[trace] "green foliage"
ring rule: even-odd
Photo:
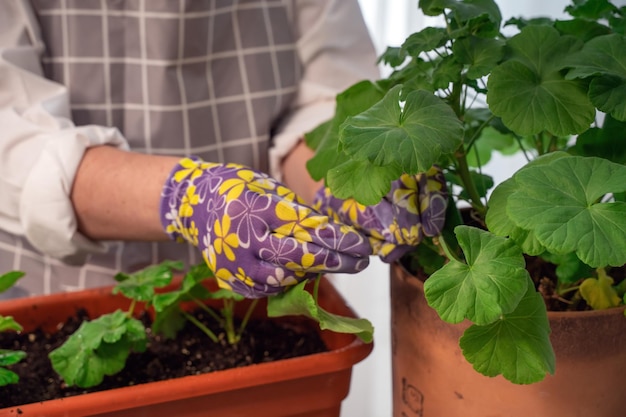
[[[499,374],[511,381],[521,384],[527,384],[540,381],[545,377],[546,373],[554,374],[556,361],[549,337],[549,325],[545,312],[545,305],[539,293],[534,290],[532,281],[529,281],[523,297],[516,308],[499,319],[487,325],[471,325],[460,339],[460,346],[465,356],[476,370],[487,376],[495,376]]]
[[[26,357],[26,353],[22,351],[17,351],[5,349],[0,349],[0,387],[10,384],[16,384],[19,380],[19,376],[14,372],[5,367],[16,364]],[[5,292],[15,284],[18,280],[24,276],[24,273],[20,271],[11,271],[0,275],[0,293]],[[22,331],[22,327],[13,317],[0,315],[0,332],[7,331]]]
[[[49,355],[53,368],[64,380],[69,385],[74,385],[85,388],[99,385],[105,376],[115,374],[123,369],[130,352],[141,352],[145,350],[147,340],[144,326],[140,321],[131,317],[125,312],[118,310],[116,312],[107,314],[91,321],[83,322],[77,331],[71,335],[65,343],[58,348],[52,351]]]
[[[427,279],[424,286],[425,295],[429,303],[438,313],[442,319],[451,323],[459,323],[466,318],[479,325],[489,324],[516,308],[526,290],[529,278],[521,250],[510,239],[499,237],[474,227],[461,225],[454,228],[460,246],[465,256],[465,263],[452,257],[449,262]]]
[[[268,298],[268,317],[295,316],[302,315],[310,318],[318,322],[321,329],[328,329],[337,332],[344,333],[355,334],[366,343],[370,343],[373,338],[373,328],[369,320],[340,316],[329,312],[320,307],[317,301],[317,285],[319,285],[319,280],[315,280],[316,288],[313,294],[305,290],[306,282],[303,282],[280,294]]]
[[[19,362],[26,357],[26,353],[22,351],[17,351],[2,349],[0,349],[0,387],[11,384],[16,384],[19,380],[19,376],[14,372],[6,368],[8,366],[13,365]]]
[[[205,263],[191,267],[175,288],[171,286],[175,271],[180,271],[184,267],[181,262],[164,261],[133,273],[118,273],[115,278],[118,282],[112,292],[129,298],[129,307],[127,311],[118,310],[84,322],[62,345],[48,354],[53,368],[68,385],[86,388],[99,385],[106,376],[114,375],[123,369],[131,352],[144,352],[148,342],[146,329],[142,321],[134,318],[136,307],[140,304],[142,309],[153,308],[154,318],[151,331],[174,339],[187,321],[197,326],[215,343],[222,339],[188,312],[189,304],[202,309],[222,326],[228,342],[233,345],[239,342],[258,301],[252,299],[240,320],[235,317],[235,307],[245,298],[227,289],[210,290],[205,281],[216,278]],[[272,317],[291,315],[303,315],[314,319],[323,329],[356,334],[365,341],[371,342],[373,331],[370,321],[333,315],[317,305],[317,288],[314,296],[305,291],[304,283],[281,295],[269,298],[268,315]],[[23,352],[0,349],[0,386],[18,382],[18,375],[5,368],[20,361],[27,354]],[[5,291],[24,274],[18,272],[12,272],[0,276],[0,290]],[[21,326],[11,317],[0,316],[0,331],[10,330],[21,331]],[[222,300],[222,308],[215,310],[205,304],[208,299]]]
[[[18,280],[24,276],[24,272],[20,271],[11,271],[0,275],[0,293],[4,292],[13,286]]]
[[[390,183],[401,174],[423,172],[435,163],[442,167],[453,196],[454,211],[460,202],[470,203],[477,228],[445,226],[443,234],[404,258],[432,275],[424,283],[428,301],[445,321],[456,322],[467,319],[475,323],[460,342],[465,356],[479,372],[489,375],[501,374],[516,383],[536,382],[554,369],[546,310],[525,269],[524,257],[539,257],[555,264],[557,280],[556,295],[572,294],[596,309],[625,304],[621,283],[615,284],[602,271],[626,264],[626,76],[626,9],[605,0],[574,0],[566,10],[570,18],[558,20],[543,16],[511,19],[504,24],[495,0],[419,0],[422,13],[441,19],[441,24],[412,33],[400,46],[390,47],[379,59],[393,69],[386,79],[360,83],[338,96],[338,110],[331,123],[324,124],[324,142],[308,141],[317,153],[307,166],[317,179],[323,178],[337,198],[352,197],[363,204],[374,205],[390,190]],[[523,152],[529,163],[497,186],[481,170],[496,151],[505,154]],[[353,88],[372,93],[358,103]],[[511,37],[503,35],[503,25],[518,28]],[[442,265],[440,251],[444,251],[448,262]]]
[[[239,327],[235,327],[234,306],[244,298],[227,290],[209,291],[203,282],[214,277],[212,273],[204,263],[190,268],[181,281],[180,286],[167,291],[166,287],[172,283],[174,272],[182,269],[183,265],[179,262],[165,261],[130,274],[118,273],[115,278],[119,283],[113,288],[113,293],[120,293],[130,299],[128,312],[119,310],[82,323],[79,329],[62,345],[50,353],[49,357],[56,372],[61,375],[67,384],[82,387],[91,387],[100,384],[105,376],[115,374],[123,369],[130,352],[144,352],[147,341],[146,330],[143,323],[133,317],[137,304],[142,301],[144,310],[152,306],[155,314],[152,331],[173,339],[188,321],[197,326],[214,342],[219,342],[219,337],[184,308],[184,303],[191,302],[211,315],[223,326],[230,344],[237,344],[257,301],[252,302]],[[220,310],[221,315],[205,305],[204,301],[210,299],[222,299],[225,306]]]

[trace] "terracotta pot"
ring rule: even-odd
[[[322,353],[166,381],[157,382],[8,408],[0,410],[0,416],[131,416],[192,416],[233,417],[241,416],[304,417],[339,417],[342,402],[349,392],[352,366],[369,355],[374,345],[364,343],[354,336],[323,331],[321,335],[330,351]],[[0,303],[0,314],[13,316],[28,331],[40,325],[52,330],[80,307],[86,308],[92,317],[128,306],[128,300],[120,296],[112,296],[109,287],[78,292],[13,300]],[[333,313],[356,317],[329,281],[322,280],[319,293],[319,304]],[[256,311],[264,312],[262,307]]]
[[[409,273],[398,264],[391,266],[393,401],[393,416],[399,417],[617,417],[625,414],[623,387],[626,370],[626,319],[623,307],[602,311],[564,313],[550,312],[551,339],[556,355],[556,374],[538,383],[529,385],[516,385],[501,377],[489,378],[477,373],[464,358],[458,345],[458,340],[469,324],[450,325],[439,319],[436,312],[427,305],[423,290],[423,282]]]

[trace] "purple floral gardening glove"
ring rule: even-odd
[[[183,158],[172,171],[165,184],[161,198],[160,212],[162,223],[166,231],[173,239],[190,242],[199,248],[208,266],[215,274],[221,287],[230,289],[249,298],[256,298],[280,292],[286,286],[295,284],[303,280],[317,277],[319,272],[355,273],[364,269],[369,263],[370,247],[366,237],[352,227],[337,222],[307,206],[288,188],[264,174],[240,165],[211,163],[195,158]]]
[[[317,192],[313,206],[321,212],[333,216],[336,220],[353,226],[368,236],[370,241],[372,254],[377,255],[385,262],[392,263],[420,243],[424,236],[436,236],[440,233],[444,225],[447,200],[446,181],[439,167],[432,167],[429,171],[413,176],[405,174],[392,183],[391,191],[377,204],[372,206],[365,206],[352,199],[341,200],[333,196],[327,188],[323,187]]]

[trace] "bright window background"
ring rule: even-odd
[[[333,278],[334,283],[359,315],[369,319],[375,325],[375,340],[373,353],[354,368],[350,394],[343,404],[342,417],[390,417],[392,412],[391,399],[391,358],[389,284],[388,279],[389,267],[373,257],[370,266],[363,272],[357,275],[338,275]],[[421,15],[417,7],[418,0],[360,0],[361,8],[375,46],[379,54],[383,52],[387,46],[399,46],[409,34],[429,25],[438,24],[435,19]],[[545,15],[564,17],[563,11],[566,5],[571,3],[567,0],[498,0],[504,21],[512,17]],[[493,159],[486,170],[497,182],[511,175],[523,162],[517,157],[502,157]],[[625,5],[626,0],[618,0],[614,3]],[[383,75],[386,70],[381,68]]]

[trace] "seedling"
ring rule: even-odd
[[[6,368],[19,362],[26,357],[26,353],[22,351],[17,351],[5,349],[0,349],[0,386],[17,383],[20,377],[14,372]],[[0,293],[4,292],[14,285],[20,278],[24,276],[24,273],[20,271],[11,271],[0,276]],[[7,331],[22,331],[22,326],[15,321],[13,317],[0,315],[0,332]]]
[[[216,279],[209,268],[204,264],[194,266],[185,274],[177,288],[171,288],[174,272],[184,269],[181,262],[166,261],[131,274],[119,273],[114,277],[118,283],[111,292],[121,294],[129,299],[129,308],[124,311],[120,309],[83,323],[64,343],[49,354],[53,369],[62,377],[66,384],[86,388],[99,385],[106,376],[114,375],[123,369],[130,354],[145,351],[148,343],[147,333],[144,323],[136,317],[140,310],[147,311],[152,307],[154,314],[151,331],[169,338],[175,338],[187,321],[197,326],[216,344],[223,339],[189,312],[191,308],[199,308],[215,319],[222,327],[227,343],[234,345],[238,343],[259,300],[251,300],[238,325],[234,309],[245,297],[224,289],[210,290],[206,280]],[[317,303],[319,280],[316,281],[313,294],[306,291],[304,282],[268,299],[268,316],[303,315],[317,321],[322,329],[355,334],[366,342],[372,342],[373,329],[369,321],[334,315],[321,308]],[[24,356],[23,352],[0,351],[0,367],[14,363]],[[17,382],[16,377],[10,371],[0,368],[0,377],[8,383]],[[10,317],[0,321],[0,330],[4,330],[2,323],[15,330],[22,330]],[[222,299],[222,307],[216,310],[207,306],[205,301],[211,299]],[[2,281],[16,280],[15,274]]]

